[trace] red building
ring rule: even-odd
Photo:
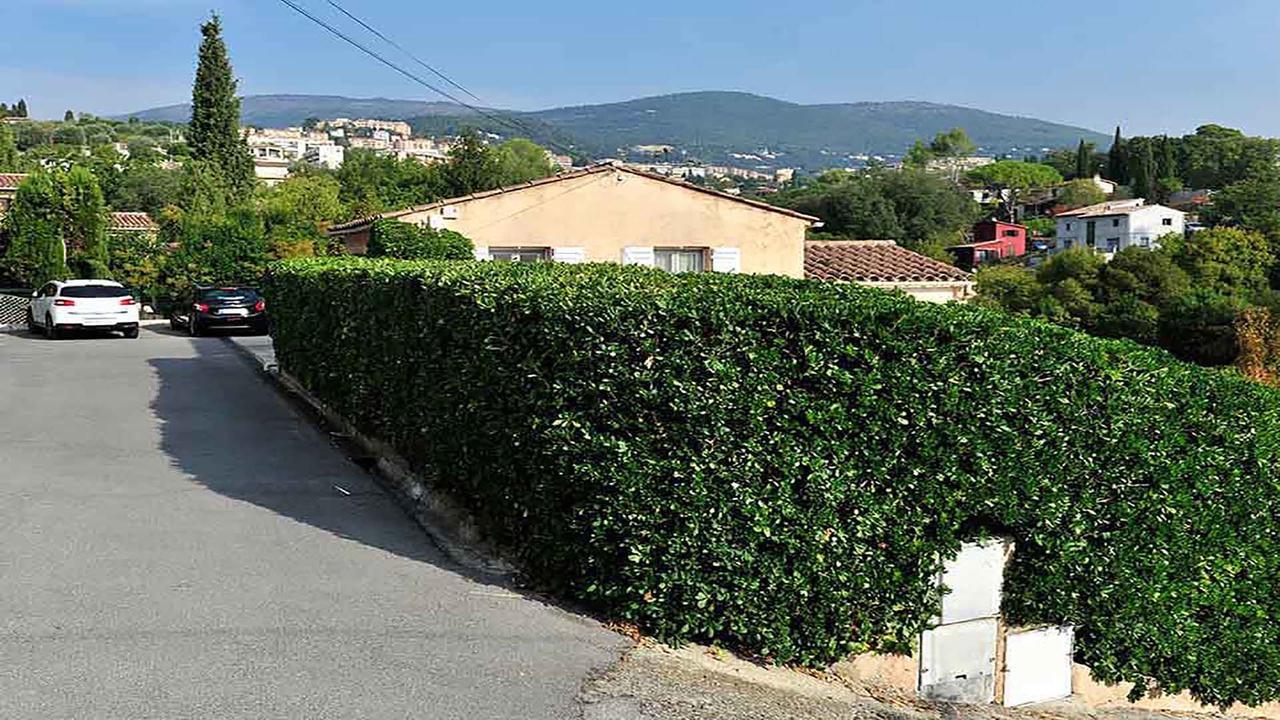
[[[1024,225],[991,220],[981,222],[974,226],[974,243],[947,248],[955,257],[957,266],[970,271],[982,264],[1026,255],[1027,229]]]

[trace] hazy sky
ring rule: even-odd
[[[1280,135],[1280,0],[1162,0],[963,2],[936,0],[694,0],[518,2],[514,0],[441,3],[401,0],[337,0],[495,106],[522,109],[622,100],[647,95],[706,89],[742,90],[804,103],[907,99],[951,103],[1111,131],[1118,122],[1130,133],[1187,132],[1205,121],[1240,127],[1253,134]],[[215,8],[222,17],[242,93],[304,93],[434,99],[427,91],[337,40],[277,0],[6,0],[0,3],[0,101],[25,96],[35,116],[59,118],[67,107],[107,115],[188,100],[201,19]],[[355,33],[361,31],[321,0],[294,0]]]

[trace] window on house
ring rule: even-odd
[[[1108,252],[1115,252],[1119,250],[1120,240],[1117,236],[1112,238],[1107,238],[1106,243]]]
[[[1069,231],[1072,229],[1072,224],[1070,223],[1066,223],[1066,227],[1065,229]]]
[[[1120,223],[1120,219],[1113,219],[1112,222],[1112,226],[1115,227],[1119,227]]]
[[[1173,224],[1173,219],[1171,218],[1163,218],[1161,223],[1165,226],[1172,226]]]
[[[706,248],[655,248],[655,266],[673,273],[696,272],[702,272],[706,270]]]
[[[550,248],[544,247],[489,247],[489,255],[491,260],[501,262],[516,262],[525,263],[546,261],[550,259]]]
[[[1018,237],[1018,231],[1013,229],[1007,229],[1003,231],[1003,236],[1008,237]]]
[[[1139,242],[1139,246],[1145,248],[1150,247],[1151,243],[1149,237],[1144,236],[1140,238]]]

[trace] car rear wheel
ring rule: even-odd
[[[139,327],[131,327],[123,330],[123,336],[128,339],[135,339],[139,337]]]

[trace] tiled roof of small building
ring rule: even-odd
[[[804,267],[806,278],[821,280],[866,283],[955,282],[972,282],[972,275],[960,269],[898,246],[892,241],[818,241],[806,243]]]
[[[112,212],[111,216],[110,229],[117,230],[157,231],[159,226],[144,212]]]
[[[0,173],[0,190],[14,190],[28,177],[26,174],[16,173]]]

